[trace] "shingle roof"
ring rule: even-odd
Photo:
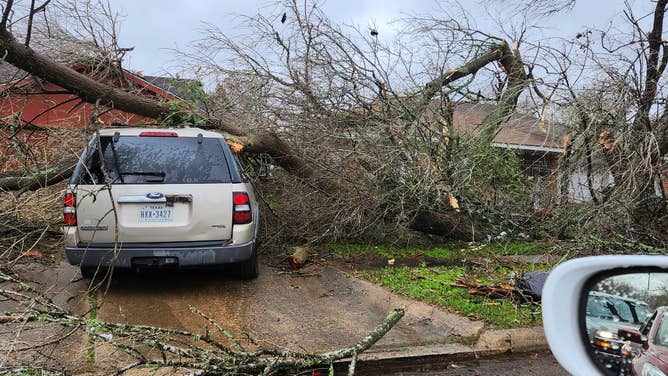
[[[507,120],[502,123],[500,130],[492,142],[500,144],[508,144],[518,146],[522,146],[556,148],[561,148],[561,143],[562,129],[555,124],[548,122],[542,124],[538,118],[524,114],[514,113]],[[459,132],[475,136],[480,133],[480,127],[483,121],[494,109],[494,105],[485,103],[459,103],[455,108],[453,116],[453,122],[455,127]]]
[[[199,81],[192,79],[187,79],[156,76],[150,76],[142,75],[141,78],[150,83],[188,102],[193,99],[193,91],[189,88],[200,85]]]

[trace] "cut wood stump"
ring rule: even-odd
[[[290,265],[295,268],[299,268],[303,266],[308,260],[309,254],[309,248],[305,246],[296,246],[292,248],[292,252],[288,259],[289,259]]]

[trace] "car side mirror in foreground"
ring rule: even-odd
[[[629,255],[625,256],[597,256],[571,260],[556,267],[548,277],[543,290],[543,319],[546,336],[553,353],[562,366],[573,375],[641,375],[668,376],[668,256],[657,256]]]

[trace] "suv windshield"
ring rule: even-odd
[[[218,138],[203,138],[183,137],[154,137],[120,136],[115,142],[113,137],[103,136],[101,142],[105,169],[113,184],[162,184],[231,183],[230,173],[221,143]],[[98,152],[95,150],[90,153],[87,165],[88,171],[82,171],[81,184],[104,184],[104,175],[102,171]]]
[[[632,302],[612,297],[592,296],[588,296],[586,311],[587,316],[617,321],[639,324],[646,320],[648,311],[646,306],[638,305]]]

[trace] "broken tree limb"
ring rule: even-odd
[[[161,118],[175,111],[168,103],[160,102],[144,96],[135,95],[97,81],[55,61],[25,45],[18,42],[6,27],[0,27],[0,50],[5,56],[5,61],[42,79],[57,85],[78,96],[84,101],[93,104],[97,102],[108,107],[151,118]],[[312,185],[326,192],[334,192],[338,185],[326,179],[318,178],[313,168],[284,141],[276,133],[267,131],[250,134],[245,130],[225,123],[218,119],[213,119],[195,112],[194,114],[224,133],[227,138],[240,145],[239,149],[251,153],[266,153],[273,157],[277,164],[296,176],[303,178],[313,178]],[[12,7],[10,2],[7,7]]]
[[[404,310],[399,308],[389,312],[384,321],[358,342],[350,346],[334,351],[318,354],[262,349],[247,352],[238,346],[229,347],[225,345],[232,336],[216,323],[215,328],[224,335],[222,337],[206,330],[204,334],[178,329],[166,329],[153,326],[106,322],[73,314],[58,306],[36,289],[18,280],[13,276],[0,272],[0,296],[16,303],[16,307],[2,313],[0,317],[5,317],[0,324],[4,327],[15,325],[56,325],[70,329],[68,335],[78,330],[91,334],[95,341],[109,344],[131,358],[121,358],[127,365],[117,364],[117,371],[125,372],[134,368],[155,367],[170,367],[170,372],[176,372],[172,367],[200,374],[274,374],[278,371],[294,371],[307,370],[331,364],[336,361],[344,359],[354,359],[372,346],[392,329],[404,315]],[[45,346],[45,344],[14,349],[17,353]],[[215,323],[208,315],[191,307],[193,311],[203,317],[211,324]],[[156,356],[156,349],[161,356]]]
[[[405,313],[404,309],[396,308],[390,312],[383,323],[379,325],[368,335],[354,345],[350,347],[318,355],[322,360],[327,362],[354,357],[367,350],[379,340],[403,317]]]
[[[528,85],[529,81],[527,77],[519,51],[518,47],[515,45],[512,51],[505,40],[499,45],[500,55],[499,62],[506,73],[508,78],[508,83],[506,89],[502,92],[496,105],[488,116],[483,121],[481,128],[480,137],[487,142],[491,143],[499,131],[501,124],[506,120],[508,116],[514,112],[520,95]]]
[[[441,89],[443,87],[459,79],[476,73],[482,68],[493,61],[497,61],[504,56],[503,46],[507,47],[507,42],[504,40],[501,45],[494,48],[489,52],[466,63],[458,68],[450,70],[427,83],[420,99],[418,109],[422,109],[425,108]]]
[[[0,28],[0,50],[5,57],[5,61],[44,80],[57,85],[75,94],[87,103],[95,103],[99,98],[101,104],[110,107],[121,109],[125,111],[153,118],[157,118],[169,112],[170,108],[169,104],[155,101],[146,97],[137,96],[111,86],[103,84],[75,71],[69,67],[58,63],[16,40],[12,34],[5,28]]]
[[[69,158],[54,165],[45,168],[41,170],[37,170],[29,173],[12,171],[0,174],[0,190],[14,191],[21,190],[34,190],[57,183],[70,177],[75,167],[78,160],[77,158]]]

